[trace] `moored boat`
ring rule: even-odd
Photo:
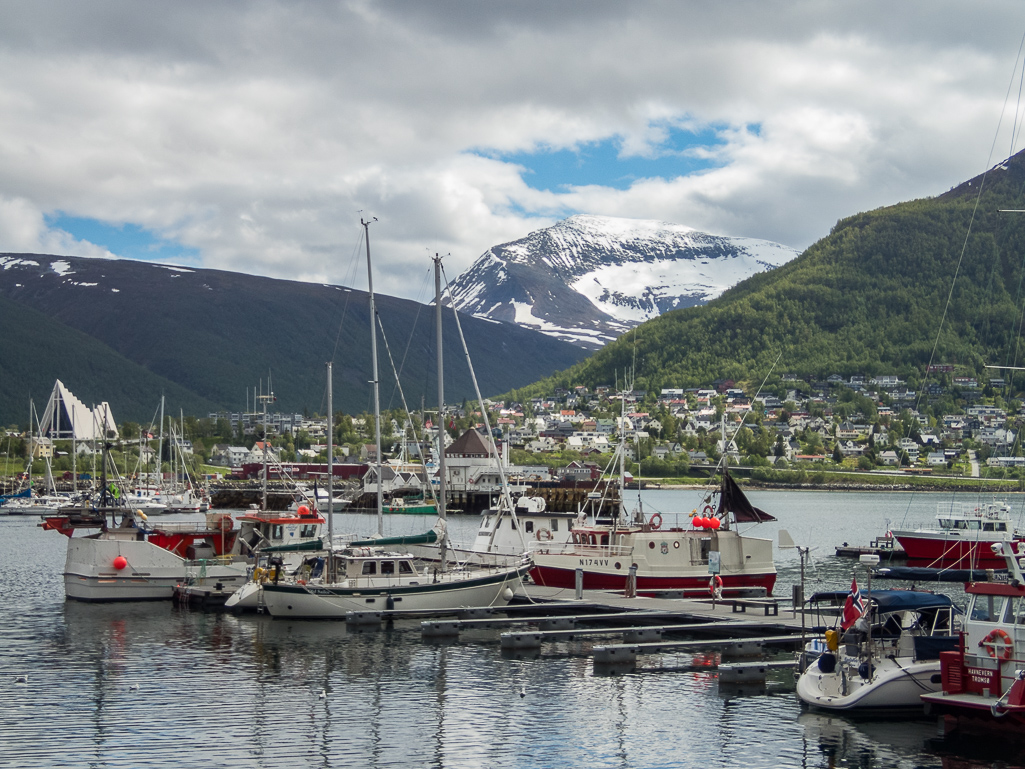
[[[1021,569],[1025,556],[1017,556],[1002,542],[991,547],[992,554],[1003,559],[1008,572],[998,581],[972,582],[965,587],[970,599],[958,650],[941,653],[942,692],[922,695],[928,712],[939,715],[945,731],[967,734],[978,733],[997,733],[1004,739],[1011,739],[1020,743],[1025,732],[1025,581]]]
[[[562,543],[532,542],[530,551],[535,565],[530,576],[536,584],[553,587],[575,588],[577,569],[582,571],[584,589],[625,591],[631,571],[635,572],[636,592],[643,595],[672,591],[688,596],[707,596],[710,592],[735,595],[751,591],[771,595],[776,579],[771,540],[741,534],[737,529],[738,523],[776,520],[751,504],[724,467],[717,508],[706,504],[703,515],[692,515],[690,526],[664,525],[663,517],[658,513],[646,518],[640,510],[624,523],[622,514],[608,523],[579,523],[571,530],[569,540]]]
[[[819,654],[799,676],[796,691],[802,702],[817,709],[848,712],[873,712],[897,710],[922,710],[920,695],[938,690],[940,686],[940,652],[954,648],[957,642],[953,627],[956,610],[948,596],[920,590],[894,590],[872,591],[865,607],[855,584],[847,598],[840,627],[825,630],[825,641],[813,641],[808,647]],[[844,599],[842,593],[813,595],[811,604],[831,601],[835,604]]]
[[[898,540],[912,565],[940,568],[1003,568],[1003,559],[995,555],[991,547],[995,542],[1008,543],[1012,546],[1023,539],[1014,531],[1010,506],[1003,501],[979,504],[942,504],[937,514],[935,526],[915,529],[893,530],[893,537]]]

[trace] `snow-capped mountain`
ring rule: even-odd
[[[765,240],[711,235],[685,226],[656,221],[577,215],[516,241],[492,247],[452,284],[452,302],[463,312],[525,326],[593,350],[640,323],[667,311],[704,304],[751,275],[779,266],[799,255],[794,249]]]

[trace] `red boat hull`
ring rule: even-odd
[[[925,565],[943,568],[1005,568],[1004,558],[993,554],[991,547],[993,541],[947,539],[898,533],[893,534],[906,553],[909,561],[927,562],[919,565]],[[1017,542],[1009,544],[1013,547],[1017,546]]]
[[[676,577],[646,577],[639,574],[637,578],[637,594],[648,595],[668,591],[682,591],[685,597],[706,597],[710,596],[709,583],[711,575]],[[762,588],[771,597],[777,574],[773,573],[734,575],[722,576],[722,588],[725,595],[743,589]],[[576,581],[575,570],[535,565],[529,573],[535,584],[548,587],[575,589]],[[622,592],[626,590],[626,574],[609,574],[584,570],[583,576],[583,590],[606,590]]]

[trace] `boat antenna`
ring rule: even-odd
[[[447,529],[447,492],[444,435],[444,389],[442,303],[442,258],[436,253],[434,259],[436,333],[437,379],[439,422],[438,434],[439,438],[438,466],[439,470],[438,516],[443,525],[440,539],[439,562],[442,570],[446,569],[448,540]]]

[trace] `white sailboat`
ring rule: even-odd
[[[266,609],[273,617],[343,619],[347,612],[379,609],[437,610],[476,606],[505,605],[511,600],[530,566],[529,560],[523,559],[511,565],[455,565],[451,563],[446,525],[444,462],[442,453],[437,534],[438,540],[437,561],[426,566],[407,551],[385,549],[399,543],[383,538],[383,489],[380,471],[377,484],[378,538],[352,544],[340,551],[332,553],[318,576],[309,578],[268,582],[262,586],[262,599]],[[373,290],[368,221],[362,221],[366,240],[371,326],[371,348],[375,414],[375,434],[378,463],[381,457],[380,408],[376,332],[376,309]],[[441,339],[441,304],[438,300],[436,310],[438,323],[437,338],[439,402],[444,403]],[[440,259],[435,259],[436,293],[440,294]]]

